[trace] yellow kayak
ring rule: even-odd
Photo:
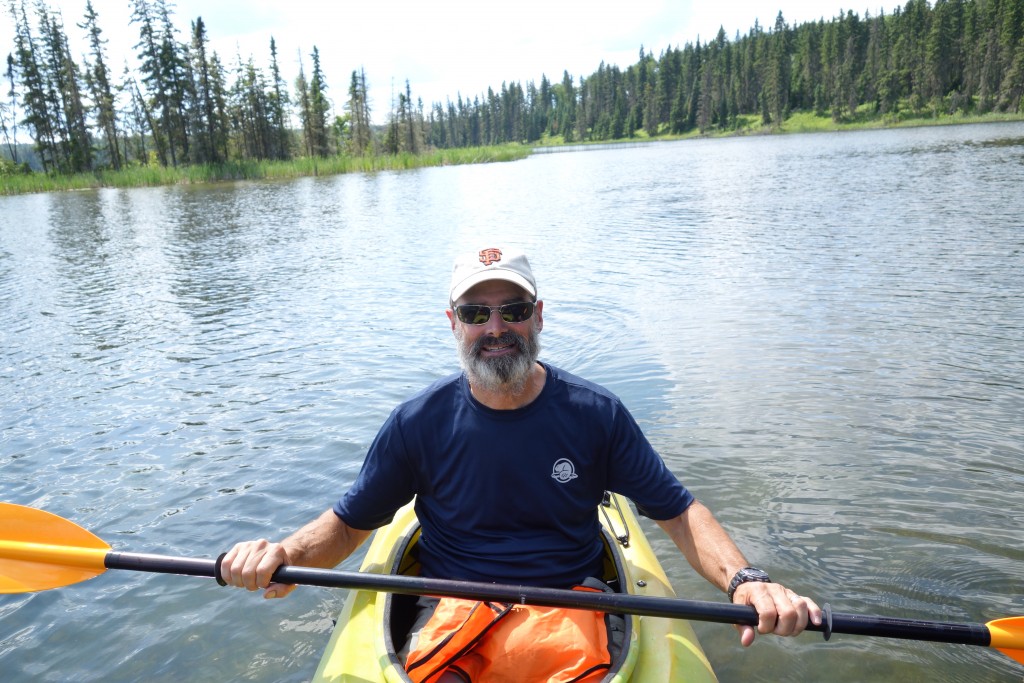
[[[395,654],[391,636],[392,622],[401,622],[396,602],[407,598],[368,590],[354,590],[347,598],[319,666],[312,680],[316,683],[336,683],[405,682],[409,680]],[[627,615],[627,646],[616,667],[604,680],[611,683],[645,683],[677,681],[700,683],[717,680],[689,622],[680,619]],[[676,595],[626,500],[613,493],[600,508],[609,574],[605,579],[617,579],[618,586],[635,595],[670,597]],[[410,553],[418,538],[419,525],[411,504],[399,511],[390,525],[376,532],[361,567],[362,572],[416,574],[418,568]]]

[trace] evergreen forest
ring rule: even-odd
[[[772,27],[753,26],[746,34],[728,37],[722,29],[711,41],[664,47],[659,53],[640,47],[636,63],[623,67],[601,63],[592,74],[577,77],[566,72],[556,81],[504,82],[477,95],[424,105],[407,82],[390,107],[383,125],[372,125],[366,73],[357,67],[347,79],[347,92],[330,97],[317,46],[305,55],[297,78],[289,85],[280,75],[276,42],[268,36],[268,68],[238,57],[228,63],[209,49],[209,36],[201,16],[191,21],[188,37],[178,34],[169,0],[130,0],[132,31],[138,32],[137,71],[115,72],[110,65],[100,19],[90,1],[80,21],[89,45],[71,47],[61,15],[41,1],[0,0],[15,26],[14,44],[6,47],[0,117],[0,175],[27,171],[24,142],[31,141],[34,166],[49,174],[75,174],[143,166],[173,167],[251,161],[424,153],[428,150],[549,141],[582,142],[779,129],[792,114],[805,113],[839,122],[868,118],[897,123],[905,116],[1024,114],[1024,0],[915,0],[876,15],[841,12],[831,19],[790,26],[780,11]]]

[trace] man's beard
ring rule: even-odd
[[[523,391],[540,352],[539,330],[533,329],[524,336],[508,330],[498,337],[488,336],[481,337],[470,347],[465,343],[462,329],[456,326],[456,336],[460,362],[472,386],[491,392],[507,392],[516,394]],[[484,345],[507,345],[513,345],[515,352],[492,358],[485,358],[480,354]]]

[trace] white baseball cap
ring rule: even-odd
[[[471,288],[483,282],[491,280],[503,280],[513,283],[528,292],[530,296],[536,298],[536,283],[526,256],[520,250],[490,247],[461,255],[455,260],[450,289],[450,302],[454,303]]]

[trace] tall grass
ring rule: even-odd
[[[1024,120],[1024,115],[1011,113],[989,113],[981,115],[966,115],[962,113],[946,114],[937,114],[930,110],[914,111],[908,108],[902,109],[897,113],[881,115],[870,111],[870,105],[865,105],[852,115],[838,122],[834,121],[830,115],[818,116],[808,112],[795,113],[782,123],[781,132],[790,133],[799,133],[890,128],[965,124]]]
[[[500,146],[438,150],[423,153],[357,157],[341,156],[326,158],[301,158],[284,161],[231,161],[220,164],[206,164],[168,168],[156,166],[134,166],[118,171],[104,171],[66,175],[55,175],[39,173],[0,176],[0,194],[15,194],[117,187],[126,188],[182,184],[194,184],[266,179],[285,179],[359,172],[406,170],[425,167],[512,161],[524,158],[530,154],[530,148],[524,145],[509,144]]]

